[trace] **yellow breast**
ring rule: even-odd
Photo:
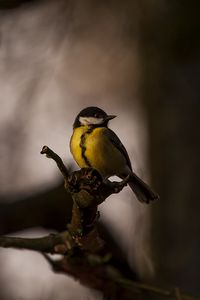
[[[120,151],[115,147],[106,134],[107,128],[95,128],[92,132],[88,132],[89,127],[85,126],[80,127],[75,129],[70,142],[70,148],[74,158],[80,167],[87,167],[89,166],[84,158],[85,157],[92,167],[96,169],[100,172],[102,176],[107,177],[118,174],[122,173],[124,168],[126,164],[126,160]],[[84,140],[84,145],[82,144],[84,148],[84,157],[83,155],[83,151],[81,147],[81,137],[83,134],[85,135]]]
[[[70,150],[75,160],[79,166],[81,168],[88,167],[88,166],[85,161],[83,157],[82,156],[81,139],[82,135],[86,133],[88,129],[88,126],[80,126],[82,127],[75,128],[72,135],[70,142]]]

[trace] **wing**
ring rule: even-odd
[[[124,146],[118,137],[111,129],[107,128],[106,133],[106,134],[109,138],[109,139],[118,150],[123,154],[126,159],[127,164],[132,172],[132,169],[131,162],[125,147]]]

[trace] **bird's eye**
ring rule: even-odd
[[[97,113],[95,113],[94,116],[95,118],[99,118],[99,114]]]

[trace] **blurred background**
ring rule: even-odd
[[[71,200],[64,190],[61,177],[54,162],[40,155],[41,147],[46,144],[59,154],[71,169],[77,169],[69,150],[69,140],[72,133],[72,124],[79,111],[87,106],[98,106],[110,114],[117,114],[117,118],[111,122],[110,126],[117,134],[128,150],[135,172],[152,186],[160,195],[160,201],[148,207],[137,202],[129,188],[125,188],[119,195],[114,195],[100,206],[101,220],[109,232],[120,241],[118,247],[122,249],[129,264],[140,276],[142,280],[166,287],[178,287],[195,295],[200,295],[200,220],[199,216],[200,206],[198,186],[199,182],[200,152],[199,130],[200,126],[199,72],[200,60],[200,20],[198,14],[199,2],[155,0],[126,1],[68,0],[48,0],[4,1],[0,0],[0,163],[0,234],[9,234],[19,236],[41,236],[57,230],[63,230],[70,219]],[[41,255],[30,251],[21,251],[10,249],[0,249],[0,299],[70,299],[102,299],[102,294],[87,289],[69,277],[53,273]]]

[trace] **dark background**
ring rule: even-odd
[[[70,217],[70,200],[63,190],[61,178],[53,162],[39,155],[42,145],[47,144],[60,154],[71,168],[75,168],[68,146],[74,118],[81,109],[89,105],[98,105],[109,113],[119,115],[111,124],[112,129],[118,134],[128,150],[135,170],[141,177],[151,184],[160,195],[160,201],[148,207],[136,202],[128,188],[117,196],[111,197],[101,206],[101,219],[114,236],[120,236],[120,244],[130,264],[140,275],[143,280],[167,287],[178,286],[189,293],[200,295],[200,242],[199,193],[200,141],[199,137],[200,109],[199,92],[200,38],[199,6],[197,1],[91,1],[14,1],[0,1],[0,142],[0,196],[0,233],[24,236],[39,236],[55,230],[62,230]],[[82,287],[75,281],[62,275],[53,274],[41,255],[26,251],[0,249],[1,272],[0,277],[0,299],[101,299],[101,295]]]

